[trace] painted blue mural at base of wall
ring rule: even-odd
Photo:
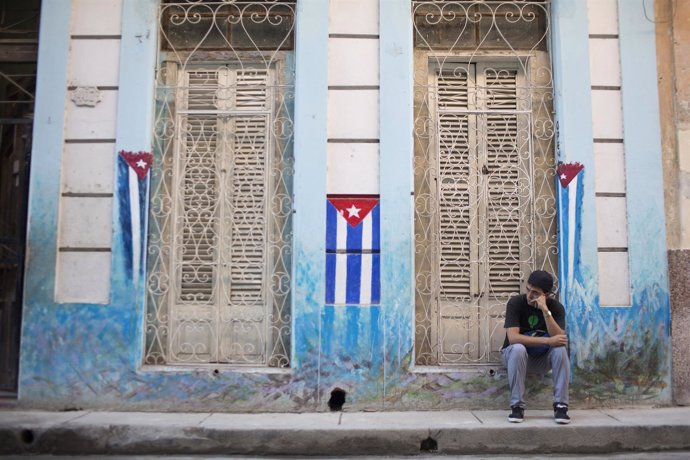
[[[403,305],[397,321],[390,321],[392,310],[386,306],[326,306],[314,299],[322,307],[313,313],[297,310],[293,369],[226,369],[209,366],[200,369],[140,366],[141,310],[126,299],[115,298],[110,306],[90,305],[37,305],[29,299],[26,304],[24,337],[32,337],[23,343],[20,406],[58,409],[79,408],[111,408],[137,410],[242,411],[326,411],[330,392],[337,387],[346,391],[346,409],[381,410],[475,408],[492,409],[507,408],[509,392],[503,369],[499,366],[469,370],[416,368],[412,365],[413,347],[400,335],[401,319],[410,313]],[[600,308],[594,291],[595,279],[580,262],[570,265],[561,263],[562,293],[565,299],[573,370],[572,405],[579,408],[602,404],[664,402],[670,401],[669,294],[662,286],[648,284],[635,305],[624,308]],[[577,252],[580,242],[581,191],[586,177],[583,170],[568,187],[559,187],[560,235],[565,254]],[[144,186],[121,160],[119,171],[120,222],[131,224],[131,212],[139,213],[141,203],[129,204],[132,179]],[[529,379],[527,397],[531,407],[549,407],[551,401],[549,377]],[[133,266],[132,232],[121,232],[123,259]],[[134,269],[121,272],[131,281]],[[317,283],[318,275],[304,277]],[[393,282],[383,275],[384,283]]]
[[[502,409],[508,405],[507,381],[501,368],[476,371],[413,372],[410,366],[412,350],[408,350],[400,367],[386,360],[396,352],[387,350],[395,341],[386,342],[389,328],[381,327],[381,308],[326,307],[309,332],[310,339],[302,343],[301,355],[307,357],[298,368],[271,373],[263,371],[168,368],[142,368],[132,360],[132,344],[138,342],[135,312],[129,307],[74,306],[55,309],[31,308],[26,335],[37,338],[25,345],[19,406],[59,409],[80,408],[112,408],[136,410],[245,411],[326,411],[329,394],[336,386],[347,391],[346,410],[384,410],[473,408]],[[596,316],[591,308],[571,306],[569,310],[570,332],[574,371],[572,405],[576,407],[595,407],[603,401],[610,404],[661,402],[668,401],[668,355],[662,318],[650,308],[631,309],[624,315],[607,309],[607,315]],[[528,387],[529,407],[550,407],[550,387],[548,380],[532,379]],[[637,313],[655,327],[634,331]],[[650,296],[652,306],[660,292]]]

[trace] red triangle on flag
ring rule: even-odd
[[[378,197],[360,197],[354,196],[352,197],[328,197],[328,200],[346,220],[350,226],[354,227],[360,224],[361,222],[379,202]]]
[[[584,165],[578,162],[574,162],[572,163],[560,163],[557,168],[557,172],[560,183],[563,188],[567,187],[574,178],[584,169]]]
[[[153,155],[150,153],[141,151],[139,152],[133,152],[122,150],[118,153],[135,172],[140,180],[144,179],[150,168],[153,161]]]

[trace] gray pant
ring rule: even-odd
[[[520,344],[513,344],[502,350],[501,353],[503,362],[507,369],[508,378],[511,395],[510,406],[516,406],[525,407],[524,395],[525,389],[525,378],[527,373],[544,374],[552,369],[552,374],[554,386],[553,393],[555,402],[569,404],[569,396],[570,365],[567,347],[554,347],[542,356],[536,357],[529,356],[524,345]]]

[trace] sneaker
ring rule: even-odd
[[[569,424],[571,420],[568,414],[568,405],[563,403],[554,403],[553,408],[554,406],[554,418],[556,423],[561,424]]]
[[[508,418],[508,421],[512,423],[522,423],[524,420],[524,408],[523,408],[519,406],[511,406],[511,413]]]

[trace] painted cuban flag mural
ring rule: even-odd
[[[151,153],[142,151],[136,152],[121,150],[119,154],[118,169],[118,199],[120,203],[120,218],[125,234],[129,234],[130,238],[125,238],[125,253],[127,257],[126,267],[129,276],[142,274],[140,272],[143,268],[143,256],[142,243],[145,239],[147,206],[146,202],[148,195],[148,182],[146,178],[154,158]]]
[[[326,255],[326,305],[368,306],[380,304],[380,247],[379,242],[380,226],[379,195],[327,195]]]
[[[573,285],[575,268],[578,264],[580,237],[580,210],[582,206],[583,192],[584,187],[583,180],[584,173],[580,174],[585,166],[579,163],[560,163],[557,168],[557,172],[559,184],[558,191],[560,239],[560,254],[559,267],[561,272],[559,282],[561,292],[568,292],[567,288]]]

